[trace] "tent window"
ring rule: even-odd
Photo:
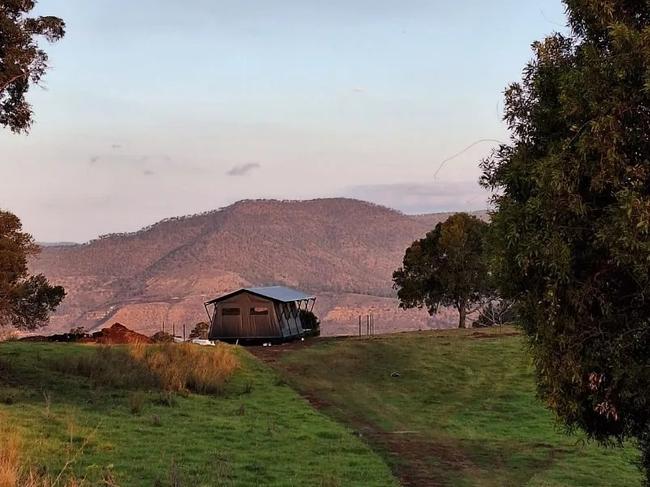
[[[240,314],[240,308],[223,308],[222,311],[222,316],[239,316]]]
[[[254,307],[250,309],[250,315],[254,316],[267,315],[269,314],[268,308],[264,307]]]

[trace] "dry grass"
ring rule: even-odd
[[[214,347],[202,347],[197,345],[168,343],[152,345],[137,343],[126,347],[104,346],[96,348],[94,352],[73,357],[66,357],[51,365],[59,371],[89,377],[97,387],[120,387],[137,389],[158,388],[165,391],[176,392],[194,392],[202,394],[218,394],[222,392],[225,385],[239,366],[239,361],[231,347],[221,344]]]
[[[38,473],[37,470],[29,466],[24,463],[22,444],[22,440],[19,434],[14,430],[6,428],[0,432],[0,487],[83,487],[89,485],[84,479],[78,479],[72,475],[65,475],[63,470],[54,478],[44,474]]]
[[[2,432],[0,435],[0,487],[15,487],[19,485],[18,482],[21,472],[20,457],[20,437],[14,432]]]
[[[238,367],[239,363],[232,349],[225,345],[219,345],[215,347],[204,347],[188,344],[179,344],[167,343],[156,345],[133,344],[129,348],[129,354],[139,362],[144,364],[158,379],[160,386],[164,389],[170,391],[191,391],[203,394],[221,393],[225,384]]]

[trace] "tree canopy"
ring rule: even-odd
[[[198,322],[191,331],[188,338],[189,340],[198,339],[207,339],[208,337],[209,329],[210,325],[206,322]]]
[[[465,328],[467,314],[489,294],[487,264],[485,256],[485,231],[488,224],[466,213],[458,213],[439,224],[422,239],[416,241],[406,250],[402,267],[394,272],[393,279],[402,308],[426,307],[430,314],[436,313],[440,306],[452,306],[459,311],[459,328]]]
[[[49,318],[49,314],[55,310],[65,296],[65,290],[60,286],[51,286],[43,275],[28,275],[28,258],[38,252],[38,248],[30,235],[22,231],[21,221],[11,213],[0,210],[0,326],[12,326],[17,328],[30,330],[46,325]]]
[[[650,469],[650,202],[650,2],[631,0],[565,0],[571,33],[555,34],[533,44],[534,58],[524,69],[522,82],[512,84],[506,91],[505,119],[511,131],[511,143],[500,146],[483,164],[483,184],[496,190],[492,220],[496,268],[502,296],[516,300],[519,320],[529,336],[542,397],[570,427],[581,428],[600,441],[633,437],[640,440],[647,474]]]
[[[50,42],[55,42],[65,35],[65,24],[61,19],[51,16],[28,17],[37,2],[33,0],[1,0],[0,5],[0,125],[16,132],[26,132],[32,124],[32,108],[25,98],[31,84],[39,84],[48,68],[48,56],[38,43],[40,36]]]

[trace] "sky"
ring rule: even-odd
[[[502,120],[504,88],[521,77],[522,69],[531,56],[530,43],[565,27],[564,7],[559,0],[316,0],[137,0],[40,0],[37,13],[61,16],[67,24],[67,36],[47,49],[52,66],[42,86],[33,88],[29,96],[36,118],[29,136],[0,131],[0,208],[15,212],[38,241],[85,241],[102,234],[136,230],[161,219],[215,209],[242,199],[261,198],[300,199],[343,196],[368,200],[409,213],[483,209],[488,197],[478,184],[480,160],[509,135]]]

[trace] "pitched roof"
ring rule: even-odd
[[[297,290],[283,286],[268,286],[266,287],[258,287],[242,288],[237,291],[227,294],[206,302],[206,304],[211,304],[222,300],[243,292],[247,292],[279,302],[286,303],[311,299],[315,299],[315,296],[307,294]]]

